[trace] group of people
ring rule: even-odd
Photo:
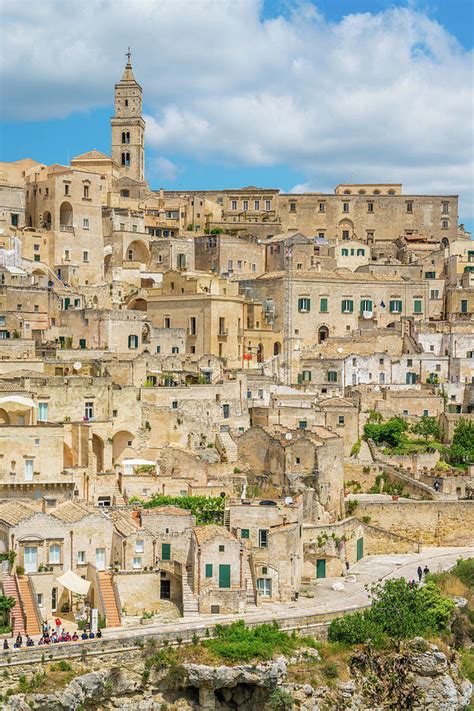
[[[92,630],[83,630],[80,635],[76,630],[72,634],[66,630],[62,625],[61,619],[56,618],[54,626],[48,624],[47,619],[42,626],[42,635],[37,645],[43,645],[54,644],[64,642],[84,640],[98,638],[102,638],[102,633],[99,628],[95,634]],[[23,647],[23,637],[20,632],[16,638],[13,648],[19,648]],[[31,637],[27,633],[25,643],[25,647],[33,647],[35,643]],[[9,649],[9,644],[7,638],[3,642],[3,650]]]
[[[424,569],[420,566],[418,566],[417,573],[419,582],[421,582],[423,578],[427,578],[426,577],[430,572],[430,571],[427,565],[425,565]]]

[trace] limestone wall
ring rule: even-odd
[[[470,545],[474,543],[474,501],[398,501],[376,502],[364,502],[360,501],[357,508],[357,515],[361,520],[363,516],[370,516],[370,523],[387,530],[417,540],[426,545],[453,546]]]

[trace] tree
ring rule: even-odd
[[[412,428],[413,433],[418,434],[425,438],[427,441],[430,437],[434,440],[439,441],[441,440],[441,429],[438,423],[437,418],[423,415],[418,423],[414,424]]]
[[[474,423],[466,420],[467,419],[461,417],[456,425],[450,450],[450,458],[452,463],[459,464],[470,464],[474,463]]]
[[[366,437],[371,439],[377,444],[385,443],[392,448],[399,446],[408,427],[408,423],[401,417],[393,417],[383,423],[378,424],[368,423],[364,426],[364,433]]]
[[[16,601],[13,597],[9,597],[4,595],[0,595],[0,617],[3,621],[3,625],[8,624],[9,614],[12,608],[16,605]]]

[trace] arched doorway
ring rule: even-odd
[[[264,358],[264,347],[262,343],[259,343],[257,347],[257,362],[259,363],[263,362]]]
[[[147,302],[145,299],[141,298],[134,298],[128,303],[127,308],[129,310],[138,310],[146,312],[147,310]]]
[[[142,343],[147,344],[151,343],[150,342],[151,333],[150,331],[150,327],[149,325],[145,323],[142,328],[142,332],[141,336],[142,340]]]
[[[276,343],[275,341],[273,348],[273,352],[274,356],[280,355],[281,353],[281,343],[277,341]]]
[[[104,464],[104,441],[96,434],[92,434],[92,449],[95,460],[96,468],[96,472],[102,472]]]
[[[348,240],[353,238],[354,234],[354,226],[352,221],[346,218],[340,221],[338,226],[339,232],[340,237],[344,240]]]
[[[325,341],[329,336],[329,330],[327,326],[321,326],[318,331],[318,343],[321,343]]]
[[[148,248],[146,244],[140,240],[135,240],[131,243],[130,243],[126,250],[125,260],[138,262],[146,264],[149,260],[150,255]]]
[[[115,433],[113,437],[112,452],[113,462],[115,463],[121,456],[126,449],[133,446],[134,435],[128,431],[120,431]]]
[[[73,227],[73,210],[72,205],[66,201],[61,204],[60,209],[60,227],[61,231],[72,231]]]

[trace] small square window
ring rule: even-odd
[[[219,545],[219,552],[224,552],[225,550],[225,546],[223,545]]]
[[[241,538],[245,539],[249,539],[249,529],[241,529]]]

